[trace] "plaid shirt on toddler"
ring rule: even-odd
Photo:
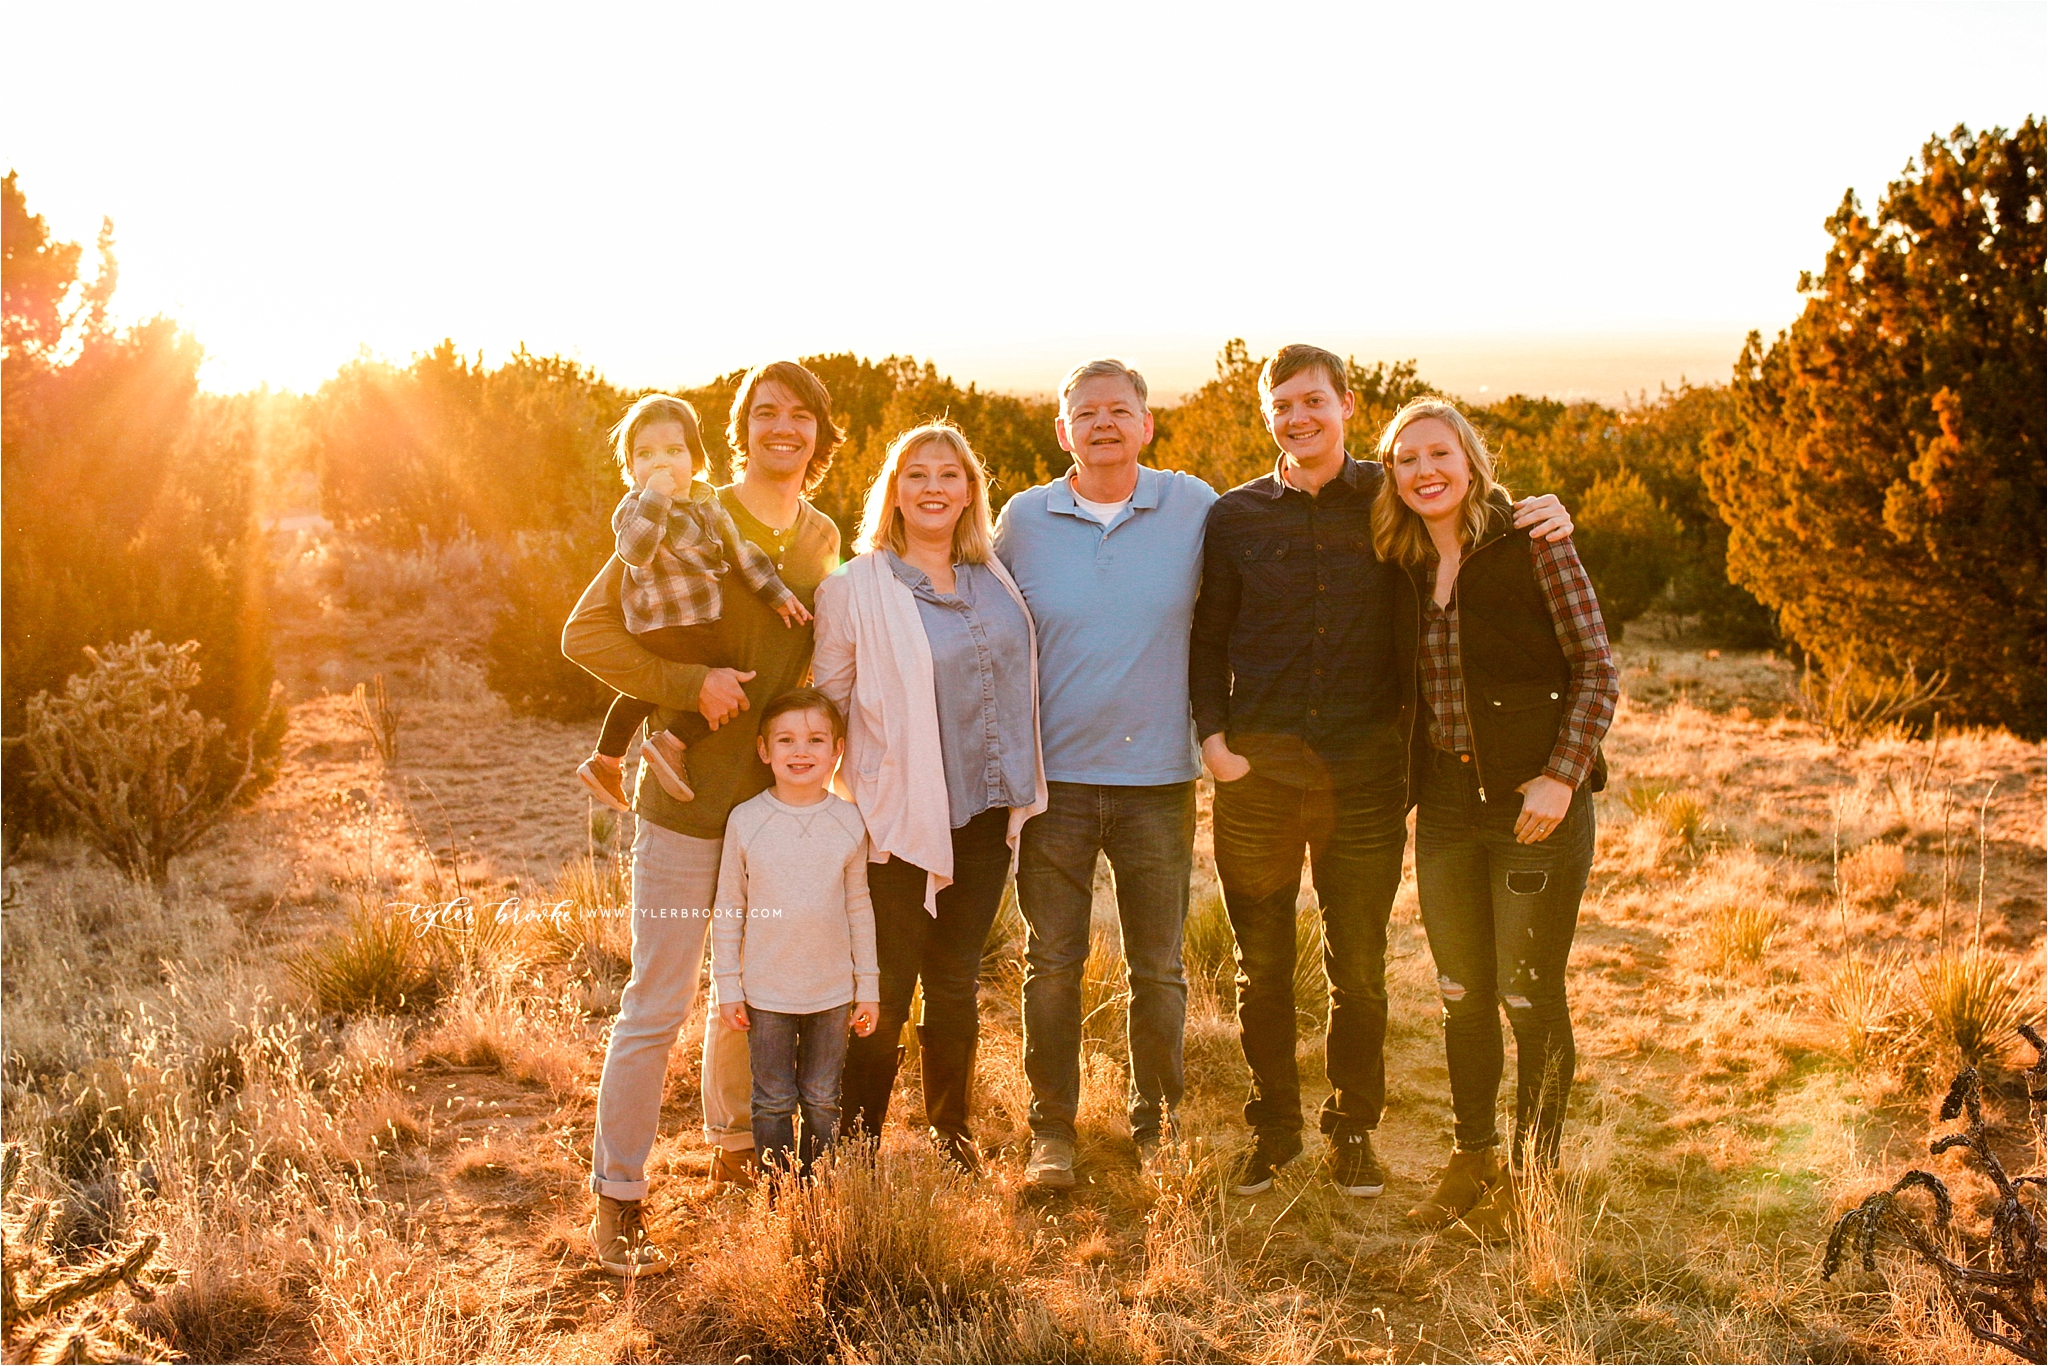
[[[682,497],[675,500],[645,487],[626,493],[612,515],[617,554],[627,567],[620,598],[628,631],[638,634],[666,627],[700,625],[720,620],[722,577],[735,565],[747,586],[766,604],[777,609],[796,598],[777,575],[766,554],[743,537],[707,482],[692,479]]]

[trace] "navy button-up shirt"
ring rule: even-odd
[[[1385,732],[1399,721],[1400,698],[1393,645],[1393,608],[1399,570],[1378,560],[1372,546],[1371,509],[1385,476],[1377,465],[1364,465],[1346,455],[1342,470],[1314,496],[1286,483],[1276,468],[1220,496],[1207,518],[1202,586],[1194,617],[1189,668],[1191,702],[1200,739],[1222,731],[1233,749],[1270,777],[1303,785],[1325,781],[1346,784],[1369,776],[1362,768],[1389,752]]]

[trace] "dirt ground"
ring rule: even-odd
[[[987,978],[977,1110],[991,1161],[979,1195],[1027,1248],[1026,1294],[1068,1324],[1102,1311],[1149,1316],[1101,1355],[1356,1359],[1940,1359],[1974,1351],[1927,1293],[1896,1279],[1822,1287],[1815,1268],[1829,1217],[1924,1154],[1948,1059],[1932,1043],[1859,1057],[1845,1046],[1844,965],[1875,961],[1894,977],[1884,1027],[1910,1033],[1915,962],[1971,944],[2012,964],[2031,1018],[2041,1015],[2044,752],[2001,732],[1833,741],[1798,716],[1790,666],[1769,656],[1693,648],[1674,630],[1635,629],[1620,651],[1626,696],[1607,745],[1615,782],[1599,799],[1600,850],[1573,954],[1571,995],[1580,1049],[1566,1157],[1571,1189],[1552,1246],[1486,1250],[1459,1232],[1419,1234],[1401,1216],[1428,1189],[1449,1148],[1448,1088],[1432,971],[1409,872],[1396,905],[1390,948],[1389,1111],[1376,1141],[1393,1177],[1383,1198],[1351,1201],[1322,1180],[1317,1145],[1264,1197],[1223,1196],[1215,1179],[1246,1138],[1237,1113],[1247,1082],[1222,965],[1191,955],[1186,1128],[1194,1169],[1172,1215],[1194,1219],[1240,1304],[1229,1313],[1169,1296],[1164,1205],[1139,1179],[1125,1126],[1112,889],[1105,868],[1097,884],[1103,960],[1091,969],[1113,1023],[1090,1029],[1079,1190],[1047,1201],[1021,1189],[1025,1105],[1014,972]],[[396,1141],[371,1161],[382,1224],[430,1273],[434,1322],[491,1324],[430,1339],[366,1327],[375,1316],[283,1311],[248,1354],[276,1359],[373,1359],[381,1353],[567,1360],[686,1359],[705,1350],[704,1268],[750,1233],[760,1207],[706,1191],[707,1150],[697,1136],[695,1021],[672,1057],[649,1215],[682,1264],[679,1274],[626,1286],[592,1269],[583,1232],[595,1077],[620,974],[615,930],[609,976],[531,978],[533,992],[568,992],[539,1062],[518,1039],[480,1050],[446,1020],[409,1023],[389,1069]],[[483,686],[473,644],[425,605],[410,617],[337,606],[306,601],[279,646],[295,696],[282,776],[219,840],[182,864],[179,877],[233,915],[243,962],[285,964],[338,934],[360,887],[397,902],[543,895],[568,866],[616,870],[631,827],[593,808],[571,777],[596,728],[514,716]],[[379,672],[402,707],[397,758],[379,757],[348,689]],[[1991,1078],[1991,1106],[2016,1169],[2036,1169],[2013,1056]],[[57,881],[83,855],[51,846],[8,870],[16,891]],[[1195,918],[1217,915],[1204,783]],[[1897,866],[1847,892],[1843,862],[1874,846]],[[1309,1107],[1324,1093],[1315,1022],[1307,1018],[1300,1052]],[[910,1066],[894,1113],[911,1120],[920,1110]],[[901,1154],[921,1141],[896,1127],[887,1146]]]

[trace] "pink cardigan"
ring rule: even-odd
[[[871,862],[885,862],[892,854],[929,872],[925,909],[935,916],[937,891],[953,882],[952,832],[940,742],[932,658],[916,599],[887,564],[882,551],[870,551],[852,559],[817,587],[814,664],[814,684],[843,710],[848,727],[845,756],[833,785],[857,805],[869,832]],[[1025,607],[1032,666],[1033,738],[1038,776],[1032,805],[1010,808],[1008,836],[1013,865],[1021,826],[1048,805],[1039,729],[1035,623]],[[985,564],[1023,608],[1023,597],[1005,568],[993,557]]]

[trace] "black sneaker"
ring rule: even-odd
[[[1249,1196],[1265,1192],[1274,1185],[1276,1171],[1302,1153],[1302,1142],[1299,1133],[1286,1132],[1260,1135],[1253,1149],[1244,1160],[1232,1189],[1236,1195]]]
[[[1331,1135],[1333,1181],[1345,1194],[1368,1198],[1382,1195],[1387,1174],[1374,1153],[1368,1131]]]

